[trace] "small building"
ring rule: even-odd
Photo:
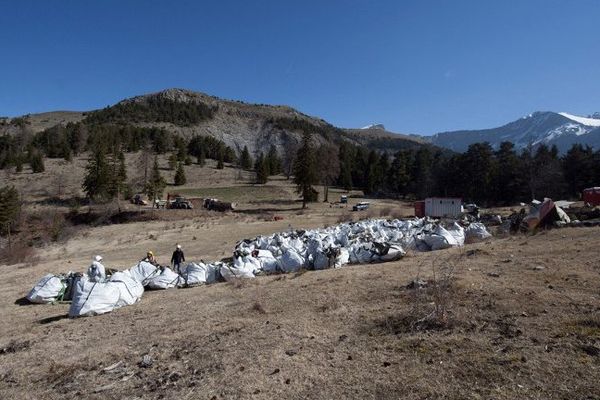
[[[582,200],[586,203],[588,203],[593,206],[600,205],[600,187],[594,187],[590,188],[587,188],[583,190],[583,196]]]
[[[461,198],[449,198],[434,197],[430,198],[427,198],[423,201],[419,201],[415,202],[415,216],[420,217],[428,216],[436,218],[449,217],[454,218],[458,217],[463,213],[462,200]]]

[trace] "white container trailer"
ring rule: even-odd
[[[449,217],[455,218],[460,216],[463,212],[462,203],[462,198],[449,198],[434,197],[430,198],[425,198],[425,216],[428,216],[436,218]]]

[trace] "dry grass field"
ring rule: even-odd
[[[498,238],[460,248],[428,253],[410,253],[398,262],[346,267],[341,269],[261,277],[251,280],[164,291],[147,291],[139,303],[102,316],[74,319],[66,318],[68,304],[28,305],[21,299],[42,275],[49,272],[84,271],[94,253],[102,254],[108,267],[129,268],[151,248],[165,264],[176,242],[182,243],[188,260],[214,260],[229,256],[237,240],[288,229],[320,227],[359,217],[412,215],[410,204],[388,200],[375,200],[369,213],[354,213],[319,202],[302,211],[290,183],[279,177],[264,187],[250,185],[247,178],[239,180],[235,169],[216,170],[211,167],[190,169],[183,193],[238,198],[242,212],[220,214],[216,212],[160,210],[156,220],[78,228],[71,237],[37,248],[29,262],[0,266],[3,278],[0,284],[0,399],[340,399],[600,399],[600,228],[571,228]],[[43,178],[25,174],[10,178],[30,199],[26,205],[29,210],[48,210],[63,207],[45,200],[54,194],[45,192],[60,165],[51,166]],[[423,289],[409,289],[406,285],[418,278],[428,282]],[[69,180],[82,173],[79,168],[70,168]],[[75,193],[77,185],[69,184],[65,193]]]

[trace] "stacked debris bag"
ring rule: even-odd
[[[26,297],[30,302],[39,304],[50,303],[57,301],[70,301],[72,298],[73,289],[77,279],[78,279],[83,275],[79,273],[69,272],[66,274],[61,274],[57,275],[53,274],[48,274],[41,279],[31,290]]]

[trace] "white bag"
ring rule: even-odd
[[[47,274],[33,287],[26,297],[30,302],[39,304],[50,303],[54,301],[66,287],[63,283],[60,277],[51,274]]]
[[[171,269],[167,267],[161,272],[161,274],[153,277],[149,280],[147,286],[152,289],[167,289],[176,287],[183,283],[183,278],[178,274]]]
[[[389,249],[385,255],[380,256],[380,261],[385,262],[393,261],[401,259],[406,253],[402,248],[400,245],[390,245]]]
[[[118,307],[134,304],[141,299],[144,291],[144,288],[141,283],[132,278],[128,272],[119,272],[114,273],[110,278],[109,282],[118,288],[120,295],[117,305]]]
[[[119,302],[121,295],[118,284],[107,282],[93,282],[83,279],[79,279],[75,285],[72,302],[69,311],[69,317],[90,316],[102,314],[109,312],[119,307]]]
[[[269,250],[258,250],[257,260],[259,260],[261,269],[266,273],[273,273],[277,271],[278,265],[278,261]]]
[[[160,274],[161,270],[149,262],[141,261],[136,265],[130,268],[129,272],[132,278],[140,283],[144,286],[148,283],[151,279]]]
[[[202,284],[208,284],[216,282],[216,266],[212,264],[196,263],[191,262],[187,265],[185,274],[184,275],[184,279],[185,285],[190,286]]]
[[[284,272],[296,272],[304,266],[305,259],[296,252],[288,248],[282,255],[279,260],[279,269]]]
[[[466,237],[465,241],[469,243],[473,243],[484,240],[492,236],[487,230],[484,224],[475,222],[477,223],[471,223],[465,230],[465,237]]]
[[[346,264],[348,264],[350,259],[350,255],[347,249],[343,247],[339,249],[340,251],[339,255],[336,258],[333,267],[335,268],[339,268]]]
[[[254,278],[255,276],[253,272],[254,270],[252,263],[248,263],[238,262],[237,267],[234,260],[234,265],[225,264],[221,266],[220,271],[221,276],[227,281],[229,282],[235,279],[244,278]]]

